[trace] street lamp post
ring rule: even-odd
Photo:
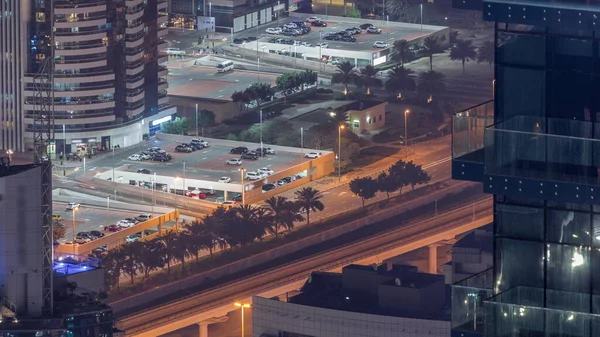
[[[107,196],[107,218],[106,222],[107,226],[110,225],[110,196]]]
[[[245,308],[249,308],[251,307],[250,304],[246,304],[238,303],[236,301],[235,306],[242,308],[241,309],[241,337],[245,337],[244,322],[244,310]]]
[[[407,116],[410,112],[410,110],[406,109],[408,110],[405,110],[404,114],[405,132],[405,146],[408,150],[409,143],[408,141],[407,130]]]
[[[260,83],[260,57],[258,57],[257,60],[257,83]]]
[[[301,154],[303,154],[303,143],[304,139],[303,136],[304,130],[302,126],[300,130],[301,131],[301,135],[300,139],[301,143]]]
[[[423,4],[420,4],[420,28],[422,31],[423,27]]]
[[[260,122],[260,151],[261,151],[260,155],[262,158],[263,154],[263,115],[262,108],[259,112]]]
[[[246,204],[245,203],[245,187],[244,182],[246,169],[244,168],[239,168],[238,171],[240,172],[240,176],[242,192],[242,205]]]
[[[154,205],[156,205],[156,196],[155,192],[156,188],[156,172],[154,172],[153,177],[152,186],[153,204]]]
[[[75,250],[75,242],[76,234],[75,236],[76,228],[76,224],[75,226],[76,220],[76,213],[77,207],[74,207],[72,210],[72,252],[75,256],[76,251]]]
[[[196,103],[195,106],[195,115],[196,129],[196,133],[197,137],[199,135],[198,130],[198,122],[199,124],[198,117],[198,103]]]
[[[183,167],[182,184],[182,191],[184,194],[185,196],[185,192],[183,192],[187,189],[185,187],[186,171],[186,161],[183,161]]]
[[[344,125],[339,125],[338,130],[338,182],[341,181],[341,130],[344,129]]]
[[[63,159],[65,158],[66,154],[66,127],[64,123],[62,127],[63,135],[63,157],[61,159],[61,165],[63,165]]]

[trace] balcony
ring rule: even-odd
[[[105,12],[107,8],[105,2],[94,2],[96,3],[84,4],[80,3],[74,4],[66,4],[62,5],[56,4],[54,7],[54,14],[56,15],[63,14],[61,15],[79,14],[99,12]]]
[[[518,116],[485,128],[484,190],[489,193],[519,195],[566,202],[593,203],[600,199],[600,177],[598,167],[600,167],[600,123],[572,120]]]
[[[166,10],[168,7],[168,2],[166,1],[159,0],[157,5],[157,9],[160,11],[162,10]]]
[[[56,29],[67,28],[93,27],[96,26],[104,25],[108,22],[106,18],[88,19],[83,19],[73,18],[75,19],[70,19],[66,21],[57,21],[55,24]]]
[[[165,90],[169,89],[168,88],[168,83],[165,81],[159,81],[158,86],[158,90],[159,92]]]
[[[93,32],[75,33],[65,33],[62,35],[56,35],[55,38],[56,42],[62,43],[71,42],[86,42],[94,40],[101,40],[107,37],[107,32],[102,30],[98,30]]]
[[[475,336],[482,336],[484,329],[485,308],[483,306],[483,301],[493,296],[493,269],[491,268],[480,273],[467,278],[452,285],[452,312],[451,323],[452,335]]]
[[[91,59],[89,60],[68,61],[66,64],[63,60],[57,60],[55,64],[55,70],[77,70],[95,68],[105,67],[107,64],[107,60],[103,59],[95,60]]]
[[[89,46],[83,46],[76,48],[55,49],[55,56],[59,57],[62,56],[74,56],[91,55],[96,54],[103,53],[107,52],[108,48],[105,44],[100,44],[96,46],[87,47]]]
[[[484,135],[486,127],[493,124],[494,108],[494,101],[489,101],[482,104],[457,113],[452,117],[452,173],[453,179],[460,180],[476,181],[480,182],[483,180],[484,164]]]

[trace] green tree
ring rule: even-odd
[[[144,246],[142,242],[137,241],[135,242],[127,243],[123,245],[117,249],[121,250],[121,255],[123,259],[123,272],[130,277],[131,284],[135,283],[134,282],[134,278],[141,266],[140,262],[141,256],[144,252]]]
[[[304,220],[301,214],[298,213],[297,204],[289,200],[285,197],[279,196],[273,196],[265,201],[269,207],[269,211],[272,218],[272,225],[270,228],[271,233],[278,237],[279,229],[282,228],[289,230],[293,229],[295,222]]]
[[[200,233],[206,237],[204,241],[209,252],[211,259],[212,259],[215,246],[220,245],[222,249],[225,243],[223,239],[220,235],[222,226],[222,224],[219,220],[215,215],[215,211],[203,218],[200,222],[201,228]]]
[[[398,19],[405,19],[400,21],[406,21],[406,14],[412,4],[410,0],[388,0],[385,2],[386,8],[386,12],[391,18]]]
[[[185,272],[185,263],[186,259],[192,255],[190,249],[190,244],[192,237],[188,231],[181,231],[176,234],[175,239],[173,243],[174,259],[178,261],[182,264],[182,271]]]
[[[477,62],[480,63],[488,63],[490,67],[491,67],[494,62],[494,56],[495,50],[493,41],[486,41],[478,48],[477,55]]]
[[[337,65],[336,73],[333,74],[331,80],[332,84],[344,84],[344,94],[348,94],[348,85],[351,84],[356,83],[357,76],[356,72],[355,65],[347,61],[346,61]]]
[[[330,121],[333,125],[331,132],[336,132],[337,135],[337,127],[342,126],[342,125],[346,128],[350,127],[349,119],[349,115],[347,111],[334,111],[336,112],[331,112],[329,115]]]
[[[378,190],[378,186],[377,181],[369,177],[364,177],[360,178],[357,178],[351,181],[349,185],[350,191],[356,195],[361,198],[363,208],[365,205],[365,201],[374,197]]]
[[[239,115],[241,115],[243,111],[245,106],[251,101],[250,95],[245,91],[235,91],[231,96],[232,101],[236,103],[238,105]]]
[[[404,160],[399,160],[391,166],[388,170],[388,178],[390,183],[398,190],[402,193],[402,188],[408,185],[407,176],[406,170],[407,164]]]
[[[359,70],[359,79],[357,82],[357,86],[366,88],[366,94],[369,95],[371,94],[371,88],[378,88],[382,86],[382,80],[379,78],[377,76],[380,70],[371,65],[367,65],[363,68]]]
[[[388,71],[388,79],[385,84],[386,90],[391,93],[396,94],[400,97],[402,97],[402,93],[408,91],[413,91],[416,89],[416,85],[415,81],[412,77],[413,71],[409,69],[402,66],[397,66]]]
[[[427,36],[423,41],[422,47],[423,45],[425,55],[429,58],[430,64],[430,71],[433,71],[433,55],[445,52],[443,48],[436,37],[432,36]]]
[[[209,127],[215,124],[215,113],[209,110],[200,109],[197,114],[195,112],[190,116],[188,125],[193,128],[194,132],[198,129],[205,127]],[[198,119],[196,121],[196,114]]]
[[[257,223],[257,208],[251,205],[246,204],[235,208],[230,208],[228,212],[234,213],[233,219],[228,223],[229,245],[234,246],[238,245],[242,247],[252,242],[257,238],[261,237],[266,232],[266,225]],[[263,226],[261,231],[259,226]]]
[[[297,76],[301,79],[302,87],[303,91],[304,89],[304,85],[313,85],[317,83],[318,79],[318,73],[314,71],[310,70],[306,69],[308,70],[305,70]]]
[[[466,40],[458,39],[454,45],[450,48],[449,58],[454,61],[461,61],[462,65],[463,73],[464,76],[466,74],[465,69],[465,63],[477,59],[477,53],[475,47],[473,45],[471,40]]]
[[[412,58],[413,54],[409,47],[410,46],[408,41],[404,39],[394,41],[393,46],[393,52],[391,56],[392,61],[400,63],[402,67],[405,62],[409,62]]]
[[[388,201],[390,198],[390,193],[397,191],[400,187],[400,180],[386,172],[381,172],[377,178],[377,183],[378,191],[386,193]]]
[[[407,182],[411,187],[413,191],[415,186],[420,184],[424,184],[430,181],[430,177],[428,173],[422,169],[422,165],[416,165],[411,161],[406,164],[405,173]]]
[[[175,120],[161,124],[161,132],[168,134],[177,134],[182,135],[187,134],[188,128],[188,124],[186,118],[176,117]]]
[[[120,289],[120,284],[119,280],[121,273],[123,269],[124,261],[124,255],[122,249],[111,249],[102,259],[102,266],[105,271],[105,282],[106,286],[110,289],[115,288]]]
[[[285,97],[287,97],[287,93],[288,91],[297,87],[297,78],[296,74],[292,73],[284,73],[276,78],[276,85],[278,89],[282,91]]]
[[[66,233],[66,229],[65,226],[61,226],[56,224],[58,223],[54,223],[53,226],[53,242],[57,242],[61,239],[65,237]]]
[[[144,279],[148,279],[151,271],[159,269],[164,267],[165,263],[163,256],[164,250],[164,246],[161,244],[153,240],[143,242],[144,246],[143,253],[140,255],[139,260],[144,277]]]
[[[321,200],[323,198],[323,194],[319,191],[310,187],[304,187],[300,190],[296,191],[295,192],[296,199],[300,210],[306,212],[306,221],[307,226],[310,225],[310,212],[322,211],[325,207]]]
[[[274,91],[270,84],[264,83],[253,83],[250,87],[246,88],[244,92],[248,95],[251,100],[256,102],[256,106],[259,111],[263,103],[271,99],[274,93]]]
[[[347,9],[346,14],[344,15],[345,17],[356,18],[361,18],[361,12],[358,10],[354,8],[349,8],[351,9]]]
[[[434,96],[444,93],[446,88],[444,81],[445,76],[441,73],[434,71],[427,71],[429,72],[424,72],[419,75],[419,82],[417,86],[417,90],[423,98],[427,98],[430,103]]]

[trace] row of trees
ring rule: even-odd
[[[198,261],[202,251],[208,251],[211,258],[216,249],[224,250],[228,248],[242,247],[256,240],[261,240],[268,234],[278,237],[284,229],[288,231],[294,228],[295,223],[306,220],[306,224],[310,225],[310,216],[313,212],[322,211],[325,207],[321,200],[323,196],[321,192],[310,187],[306,187],[296,192],[296,200],[290,200],[282,196],[272,197],[266,200],[267,207],[257,207],[250,205],[228,208],[218,208],[204,218],[183,225],[182,231],[169,231],[151,240],[128,243],[116,249],[110,250],[106,256],[102,256],[103,266],[106,272],[106,279],[109,287],[119,287],[119,276],[124,275],[128,276],[132,284],[136,276],[141,275],[144,279],[148,278],[151,272],[167,267],[167,274],[171,274],[171,266],[177,262],[181,263],[182,271],[186,271],[186,262],[193,257]]]
[[[198,128],[214,126],[215,122],[215,116],[214,112],[207,110],[202,109],[198,111],[197,120],[194,112],[189,118],[183,117],[179,117],[175,118],[175,120],[161,124],[161,132],[171,134],[178,134],[183,135],[187,134],[189,130],[194,131]]]
[[[361,198],[363,208],[365,204],[365,201],[376,196],[377,192],[382,192],[387,194],[388,201],[391,193],[398,191],[401,193],[404,187],[409,186],[414,190],[416,185],[428,183],[431,180],[429,174],[423,170],[421,165],[416,165],[411,161],[407,162],[400,160],[390,166],[389,170],[383,172],[375,179],[368,177],[357,178],[351,181],[349,185],[351,192]]]
[[[463,68],[463,75],[465,72],[465,63],[471,61],[476,61],[479,63],[487,63],[491,66],[494,61],[494,45],[493,41],[487,41],[481,46],[477,48],[473,45],[471,40],[456,39],[453,45],[450,49],[449,58],[454,61],[461,61]],[[391,57],[393,61],[397,62],[401,65],[414,59],[415,54],[410,43],[406,40],[398,40],[393,43],[394,50]],[[430,71],[433,71],[433,56],[444,52],[445,51],[438,39],[431,35],[423,40],[420,53],[429,58],[430,64]]]
[[[283,92],[284,96],[286,96],[290,90],[294,90],[300,88],[302,91],[306,85],[313,85],[317,82],[318,78],[317,72],[309,70],[304,71],[299,73],[294,72],[290,73],[285,73],[281,75],[276,78],[276,84],[277,88]]]
[[[370,94],[372,88],[379,88],[385,85],[385,89],[390,93],[401,97],[404,92],[411,91],[417,91],[421,97],[428,98],[443,93],[446,88],[444,81],[445,77],[443,74],[432,70],[420,73],[418,77],[418,85],[415,80],[413,71],[403,66],[397,66],[391,69],[387,73],[387,80],[384,82],[381,78],[381,71],[373,66],[368,65],[358,71],[354,64],[347,62],[343,62],[337,66],[337,71],[332,77],[332,83],[337,84],[344,84],[346,94],[348,91],[348,86],[352,84],[359,88],[366,88],[367,94]]]

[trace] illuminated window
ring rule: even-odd
[[[41,12],[37,12],[36,15],[36,22],[45,22],[45,13]]]

